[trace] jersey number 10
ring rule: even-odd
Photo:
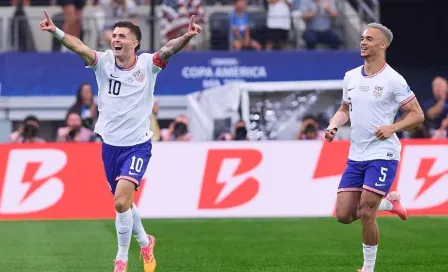
[[[117,96],[119,95],[121,87],[121,82],[115,80],[109,79],[109,92],[107,93]]]

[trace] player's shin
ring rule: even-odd
[[[118,247],[118,251],[116,259],[121,260],[127,262],[128,258],[128,254],[131,241],[133,224],[133,215],[131,209],[129,209],[121,213],[117,211],[116,214],[116,219],[115,223],[117,232]]]
[[[134,202],[132,207],[133,223],[132,233],[137,240],[140,246],[143,247],[148,247],[150,242],[145,230],[141,221],[141,218],[136,206]]]
[[[378,244],[379,234],[378,225],[377,227],[376,217],[375,213],[374,213],[366,218],[365,214],[361,213],[361,219],[363,227],[363,256],[364,254],[363,272],[373,272],[375,264]]]
[[[361,200],[359,212],[362,224],[363,230],[363,244],[364,262],[363,269],[360,271],[367,272],[373,272],[375,264],[376,258],[377,247],[379,238],[379,232],[377,224],[377,219],[376,214],[378,209],[377,208],[381,201],[381,196],[375,193],[364,190],[361,196]]]

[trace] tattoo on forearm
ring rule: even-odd
[[[159,50],[159,57],[164,60],[168,60],[171,56],[175,54],[181,50],[187,45],[191,38],[184,35],[180,37],[175,39],[170,40],[168,43]]]

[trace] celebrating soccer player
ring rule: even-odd
[[[326,140],[332,141],[338,129],[350,119],[351,124],[350,137],[351,142],[347,166],[339,184],[336,211],[338,221],[345,224],[349,224],[356,220],[361,219],[363,230],[363,245],[364,261],[363,268],[358,272],[373,272],[377,253],[379,234],[376,218],[377,210],[388,211],[398,215],[401,219],[406,220],[408,216],[407,212],[400,202],[400,196],[396,191],[388,194],[395,177],[401,150],[401,145],[396,133],[410,128],[424,122],[424,114],[414,94],[403,77],[385,62],[385,54],[393,39],[393,33],[386,27],[377,23],[370,23],[362,34],[360,46],[361,54],[365,61],[363,65],[347,72],[343,81],[343,88],[342,105],[331,120],[326,132]],[[394,122],[397,111],[401,108],[405,113],[405,118],[395,123]]]
[[[111,44],[112,49],[101,52],[94,51],[77,38],[68,34],[57,28],[45,11],[45,18],[40,24],[41,30],[49,32],[70,50],[78,54],[95,73],[98,86],[99,117],[95,127],[95,132],[103,138],[102,155],[105,173],[113,195],[116,213],[115,223],[116,227],[118,244],[118,251],[115,262],[115,272],[125,272],[127,268],[128,254],[132,233],[141,247],[145,272],[155,271],[156,263],[153,251],[155,244],[154,237],[146,234],[133,199],[134,192],[138,187],[146,170],[151,154],[151,141],[150,118],[154,101],[154,88],[157,75],[166,65],[170,57],[185,47],[192,38],[201,32],[201,28],[194,22],[192,15],[187,33],[180,37],[170,41],[155,54],[146,53],[136,54],[139,49],[142,35],[139,27],[127,21],[118,22],[114,25]]]

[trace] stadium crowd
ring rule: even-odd
[[[22,143],[37,142],[82,142],[101,141],[100,137],[93,132],[94,126],[98,116],[98,108],[94,100],[92,88],[89,84],[82,84],[78,89],[74,103],[67,112],[65,120],[65,126],[58,128],[55,139],[43,139],[39,133],[39,120],[33,115],[26,117],[23,121],[10,136],[10,142]],[[425,113],[426,118],[425,123],[408,131],[402,132],[397,135],[401,138],[406,138],[419,139],[423,138],[442,139],[448,138],[448,82],[445,78],[438,76],[433,79],[432,86],[432,97],[420,102]],[[194,137],[189,133],[189,117],[185,114],[178,115],[167,127],[161,128],[158,121],[157,116],[159,109],[157,100],[156,99],[151,118],[148,122],[151,122],[151,128],[154,133],[153,137],[153,141],[194,141]],[[310,115],[306,115],[302,120],[296,140],[324,140],[325,122],[321,122],[317,117]],[[234,140],[250,140],[248,132],[248,125],[241,121],[239,121],[233,125],[233,130],[220,134],[215,140],[225,141]],[[402,118],[398,114],[397,119]]]
[[[208,24],[210,31],[210,40],[198,39],[190,44],[185,50],[200,50],[204,48],[232,50],[260,50],[303,49],[314,49],[319,47],[337,49],[344,46],[343,31],[340,25],[340,14],[337,4],[337,0],[205,0],[160,0],[160,7],[157,16],[160,28],[161,42],[164,43],[186,31],[191,15],[195,15],[195,22],[200,25]],[[62,13],[54,16],[53,20],[61,22],[63,31],[83,40],[83,11],[87,6],[100,8],[103,12],[95,12],[93,16],[100,26],[100,32],[101,39],[98,43],[98,47],[107,47],[110,43],[112,33],[111,28],[114,22],[121,20],[130,20],[136,24],[147,21],[149,14],[139,15],[138,10],[141,5],[151,5],[150,0],[13,0],[0,3],[15,5],[21,3],[34,6],[43,5],[58,5],[62,7]],[[223,9],[214,9],[209,7],[221,5],[231,7],[231,11],[223,15]],[[253,7],[251,11],[247,10],[247,6]],[[207,8],[211,9],[206,13]]]

